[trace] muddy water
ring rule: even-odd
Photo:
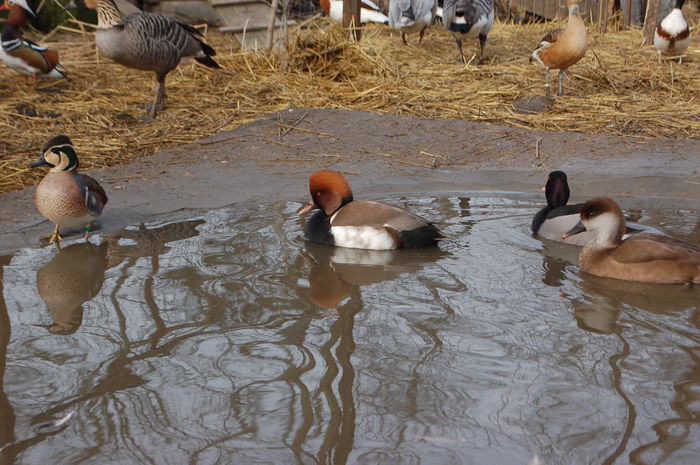
[[[431,250],[376,252],[333,249],[303,242],[296,204],[248,205],[213,211],[187,221],[145,225],[123,231],[119,238],[103,238],[102,245],[79,244],[62,249],[25,249],[0,260],[3,292],[0,307],[0,463],[103,464],[357,463],[408,464],[697,464],[700,451],[700,291],[699,287],[642,285],[595,278],[578,271],[576,249],[531,238],[527,227],[541,200],[483,193],[471,198],[451,196],[387,199],[440,222],[453,239]],[[628,211],[640,221],[697,244],[698,211]]]

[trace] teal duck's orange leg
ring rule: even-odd
[[[59,225],[57,224],[56,223],[55,228],[53,233],[49,238],[49,244],[53,244],[54,242],[59,243],[63,238],[60,236],[59,231]]]

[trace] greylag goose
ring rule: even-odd
[[[152,13],[133,13],[122,18],[114,0],[72,0],[67,7],[86,7],[97,11],[98,23],[95,37],[97,48],[105,56],[124,66],[156,73],[156,83],[153,102],[144,120],[155,119],[156,112],[165,108],[165,79],[167,74],[177,66],[183,58],[190,57],[211,68],[220,68],[218,63],[211,57],[216,55],[215,50],[198,37],[200,33],[194,28],[162,14]]]

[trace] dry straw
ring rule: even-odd
[[[456,64],[457,50],[451,37],[438,24],[432,28],[420,46],[415,37],[404,47],[397,34],[381,24],[368,26],[360,43],[348,41],[341,27],[321,17],[290,33],[289,73],[278,72],[279,55],[241,51],[231,36],[209,31],[206,40],[218,50],[217,59],[227,71],[210,70],[194,63],[181,66],[167,77],[168,108],[147,124],[132,119],[144,113],[142,105],[152,98],[153,74],[117,66],[96,52],[92,35],[61,29],[48,35],[52,43],[35,34],[33,38],[60,51],[63,65],[70,71],[71,80],[43,80],[36,91],[25,84],[22,77],[3,65],[0,69],[1,95],[0,114],[3,136],[0,145],[0,193],[33,185],[44,172],[25,168],[38,157],[43,143],[53,135],[65,134],[72,138],[84,169],[100,168],[127,162],[225,130],[235,128],[292,104],[302,107],[336,108],[432,118],[457,118],[515,127],[660,138],[700,137],[700,51],[694,41],[682,66],[667,61],[659,65],[654,47],[641,47],[639,29],[590,35],[591,51],[572,69],[564,87],[568,95],[557,99],[547,113],[529,114],[518,112],[512,104],[519,98],[543,94],[544,72],[528,60],[531,50],[551,25],[495,24],[486,47],[487,61],[480,66]],[[477,51],[475,43],[465,44],[465,54]],[[698,37],[698,24],[693,24],[693,36]]]

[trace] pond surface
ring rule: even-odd
[[[334,249],[303,242],[297,203],[233,206],[181,222],[142,225],[121,232],[118,238],[102,237],[102,243],[22,250],[0,260],[3,293],[0,301],[0,457],[1,464],[496,464],[699,464],[700,458],[700,287],[645,285],[591,277],[577,269],[578,248],[532,239],[528,226],[542,199],[481,193],[470,198],[445,195],[385,199],[438,222],[453,238],[432,249],[391,252]],[[698,244],[697,210],[627,211],[638,221]]]

